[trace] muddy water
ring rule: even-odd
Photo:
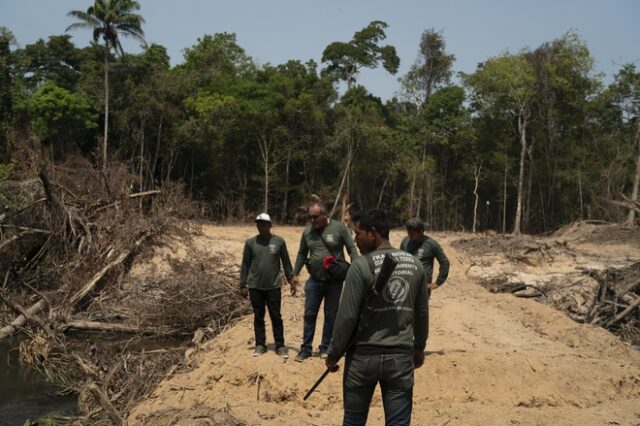
[[[49,415],[59,415],[70,414],[76,406],[76,399],[72,396],[56,396],[55,393],[57,389],[49,384],[43,376],[35,371],[22,367],[19,362],[17,348],[19,340],[14,339],[0,341],[0,426],[5,426],[23,425],[27,419],[33,419]]]

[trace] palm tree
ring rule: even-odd
[[[141,25],[145,22],[142,16],[134,12],[140,9],[139,2],[134,0],[95,0],[93,5],[85,11],[73,10],[66,15],[76,18],[80,21],[69,26],[66,31],[79,28],[85,28],[93,30],[93,39],[96,44],[101,36],[105,44],[104,57],[105,117],[103,147],[103,170],[106,171],[107,157],[109,110],[109,84],[108,61],[110,49],[114,49],[117,53],[124,54],[118,35],[133,37],[138,40],[146,47],[146,43]]]

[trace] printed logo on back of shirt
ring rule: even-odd
[[[334,235],[332,234],[327,234],[326,237],[327,242],[330,243],[335,242]]]
[[[277,252],[276,249],[276,245],[274,243],[270,243],[269,246],[269,250],[270,254],[275,254]]]
[[[392,304],[396,305],[400,304],[405,301],[409,293],[409,284],[404,278],[397,276],[393,276],[387,283],[384,290],[383,297],[386,302]]]
[[[420,248],[417,253],[417,256],[420,257],[423,255],[424,251],[424,249],[422,248]]]

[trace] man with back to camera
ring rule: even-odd
[[[329,255],[343,259],[345,246],[352,261],[357,256],[358,252],[348,229],[342,222],[329,219],[325,206],[318,201],[309,206],[308,211],[311,222],[303,231],[293,273],[292,283],[297,287],[299,280],[299,275],[303,265],[307,265],[310,277],[305,284],[305,297],[303,339],[300,350],[295,359],[299,363],[311,356],[317,317],[321,304],[324,299],[324,321],[321,342],[319,348],[321,358],[326,358],[326,352],[333,332],[335,317],[342,289],[342,282],[336,281],[330,278],[323,266],[325,257]]]
[[[425,226],[423,222],[418,218],[411,218],[406,223],[407,236],[402,240],[400,249],[412,254],[418,258],[422,263],[426,273],[427,297],[430,298],[431,292],[440,286],[446,281],[449,271],[450,263],[442,248],[435,240],[424,234]],[[435,282],[433,282],[433,271],[434,259],[437,259],[439,266],[438,276]],[[429,320],[427,315],[427,334],[428,330]]]
[[[352,218],[355,228],[355,241],[363,256],[358,257],[350,267],[338,309],[334,332],[325,363],[330,371],[335,372],[341,355],[347,350],[343,379],[344,426],[364,425],[367,420],[370,402],[377,383],[380,383],[386,425],[409,425],[411,421],[414,369],[423,365],[427,333],[427,290],[425,284],[426,276],[422,265],[418,259],[401,250],[393,248],[389,242],[390,225],[385,213],[377,208],[354,214]],[[359,322],[359,316],[370,293],[377,274],[386,254],[391,255],[398,263],[383,290],[381,304],[373,309],[367,324],[351,347],[347,348]]]
[[[291,294],[296,295],[296,285],[292,280],[292,266],[284,239],[271,233],[272,224],[270,216],[266,213],[262,213],[256,217],[256,224],[259,234],[246,240],[244,246],[240,277],[240,290],[243,297],[249,296],[252,305],[254,316],[255,347],[254,356],[262,355],[267,351],[265,325],[265,306],[267,307],[272,324],[276,353],[283,358],[288,358],[288,353],[284,341],[284,328],[280,311],[281,307],[281,278],[280,269],[282,264],[287,281],[291,284]]]

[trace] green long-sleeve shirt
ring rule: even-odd
[[[330,279],[323,267],[324,258],[328,255],[344,258],[344,248],[345,246],[352,261],[358,256],[358,252],[352,237],[348,229],[342,222],[330,220],[326,227],[321,231],[317,230],[310,225],[305,228],[302,234],[293,274],[298,275],[305,264],[309,264],[309,271],[311,276],[316,279],[322,281],[329,281]]]
[[[436,281],[436,285],[442,285],[447,279],[449,271],[450,263],[442,248],[436,241],[426,235],[423,240],[419,242],[412,242],[409,237],[405,237],[401,243],[400,249],[405,251],[419,258],[425,270],[427,283],[431,283],[433,278],[433,270],[434,258],[438,260],[439,266],[439,272]]]
[[[374,276],[366,256],[372,256],[376,275],[379,271],[386,254],[390,252],[398,264],[384,288],[382,305],[374,310],[369,321],[369,326],[362,333],[355,344],[356,348],[361,345],[385,348],[400,348],[425,350],[427,335],[427,296],[424,270],[418,259],[401,250],[391,248],[375,251],[365,256],[358,257],[352,264],[347,275],[340,301],[331,342],[328,351],[329,356],[336,358],[344,354],[352,335],[358,326],[359,316],[374,283]]]
[[[285,241],[279,236],[273,235],[268,239],[263,239],[258,235],[245,241],[240,277],[240,288],[246,288],[266,290],[279,288],[281,284],[280,266],[282,265],[287,280],[289,281],[292,276],[292,267]]]

